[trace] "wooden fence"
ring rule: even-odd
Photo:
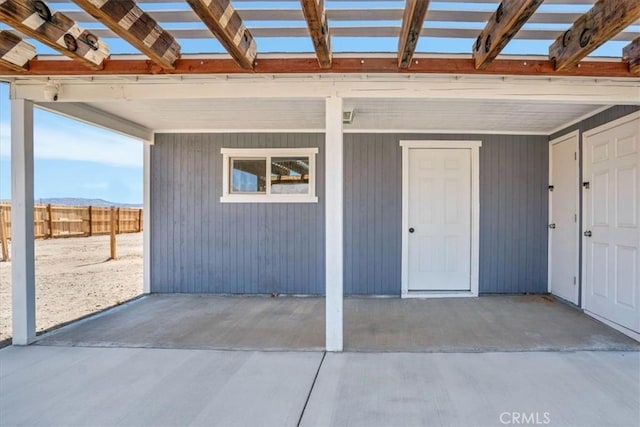
[[[112,209],[115,216],[115,234],[139,232],[143,230],[143,209],[125,208],[63,206],[45,205],[35,205],[34,210],[34,233],[36,239],[43,238],[75,237],[84,236],[111,234],[111,221]],[[11,205],[7,203],[0,203],[0,241],[10,240],[11,220]]]

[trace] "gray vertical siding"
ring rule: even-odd
[[[225,293],[262,293],[323,294],[324,287],[324,135],[314,134],[159,134],[152,149],[152,205],[151,232],[152,292]],[[401,259],[401,149],[398,142],[403,139],[481,140],[483,145],[480,151],[480,293],[517,293],[546,291],[548,138],[541,136],[362,134],[345,134],[345,294],[400,294]],[[221,147],[310,147],[320,148],[317,160],[317,182],[318,204],[222,204],[219,200],[222,189],[222,164]]]
[[[608,109],[575,124],[555,133],[550,136],[549,141],[560,137],[575,130],[579,130],[581,133],[602,125],[637,111],[640,111],[640,106],[615,106]]]
[[[344,289],[346,294],[400,294],[402,191],[401,149],[397,135],[377,134],[345,134],[344,139],[345,146],[344,229],[345,238],[344,255]]]
[[[547,235],[548,207],[547,192],[548,170],[548,140],[546,136],[478,135],[345,134],[345,294],[399,294],[401,273],[401,153],[400,140],[423,139],[446,140],[481,140],[480,159],[480,268],[479,288],[481,293],[534,293],[547,292]]]
[[[579,131],[579,168],[580,180],[583,180],[582,172],[583,168],[582,161],[582,133],[640,110],[640,106],[614,106],[604,111],[559,131],[553,134],[549,138],[550,141],[577,130]],[[578,213],[580,233],[582,233],[582,190],[579,193],[579,207],[580,213]],[[578,282],[582,287],[582,257],[579,257]],[[582,239],[579,239],[578,253],[582,253]],[[581,305],[582,292],[578,292],[579,298],[577,306]]]
[[[320,294],[324,292],[324,148],[324,135],[314,134],[158,134],[151,152],[151,249],[152,292],[205,293],[263,293]],[[267,148],[318,147],[317,164],[317,193],[320,203],[284,204],[221,204],[220,199],[222,191],[222,147]]]

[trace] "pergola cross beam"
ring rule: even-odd
[[[32,45],[24,41],[19,37],[8,31],[0,31],[0,65],[13,70],[20,71],[27,71],[29,68],[29,61],[36,56],[36,48]]]
[[[253,69],[257,52],[256,43],[251,32],[247,29],[238,13],[234,8],[229,0],[185,0],[203,22],[216,37],[238,64],[245,69]]]
[[[473,56],[475,64],[475,69],[485,70],[489,65],[535,12],[544,0],[512,0],[510,1],[503,1],[489,19],[485,28],[478,37],[473,49]]]
[[[130,43],[153,61],[165,69],[174,69],[174,63],[180,56],[180,46],[173,36],[162,28],[150,15],[140,9],[134,0],[74,0],[74,2],[120,37]]]
[[[320,68],[326,69],[331,67],[332,57],[329,27],[323,0],[301,0],[301,4],[304,16],[308,26]]]
[[[429,0],[407,0],[405,7],[399,40],[398,51],[398,67],[405,69],[409,68],[420,36],[429,4]]]
[[[628,63],[629,67],[629,71],[634,74],[640,74],[640,36],[632,42],[623,49],[623,61]]]
[[[598,0],[591,9],[576,20],[572,27],[556,39],[549,49],[549,58],[554,62],[556,71],[577,65],[579,61],[640,18],[640,0]]]
[[[89,31],[82,29],[72,20],[62,13],[58,12],[52,12],[43,1],[35,0],[0,0],[0,21],[5,23],[21,33],[38,41],[54,49],[94,70],[102,70],[104,61],[109,55],[108,47],[96,36]]]

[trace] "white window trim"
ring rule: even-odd
[[[313,147],[311,148],[293,148],[251,149],[221,148],[221,153],[223,157],[223,194],[220,199],[220,203],[317,203],[318,199],[316,195],[316,156],[318,152],[318,148]],[[270,185],[267,185],[267,192],[263,194],[253,194],[249,193],[239,194],[230,193],[230,162],[231,158],[265,158],[267,167],[266,174],[267,178],[271,176],[271,157],[297,157],[300,156],[309,156],[309,186],[310,190],[309,194],[304,195],[298,194],[270,194]]]
[[[401,140],[399,144],[402,148],[402,244],[401,267],[401,298],[427,298],[479,296],[479,214],[480,210],[479,193],[479,150],[482,145],[482,141],[415,140]],[[430,291],[422,292],[409,292],[408,287],[408,269],[409,245],[408,241],[409,215],[409,157],[411,149],[426,149],[424,148],[435,149],[469,149],[471,153],[471,180],[471,211],[472,218],[471,225],[471,263],[470,292],[434,292]]]

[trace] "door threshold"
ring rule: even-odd
[[[402,298],[441,298],[464,297],[477,297],[478,295],[474,293],[469,290],[459,291],[413,291],[409,290],[408,292],[402,294]]]

